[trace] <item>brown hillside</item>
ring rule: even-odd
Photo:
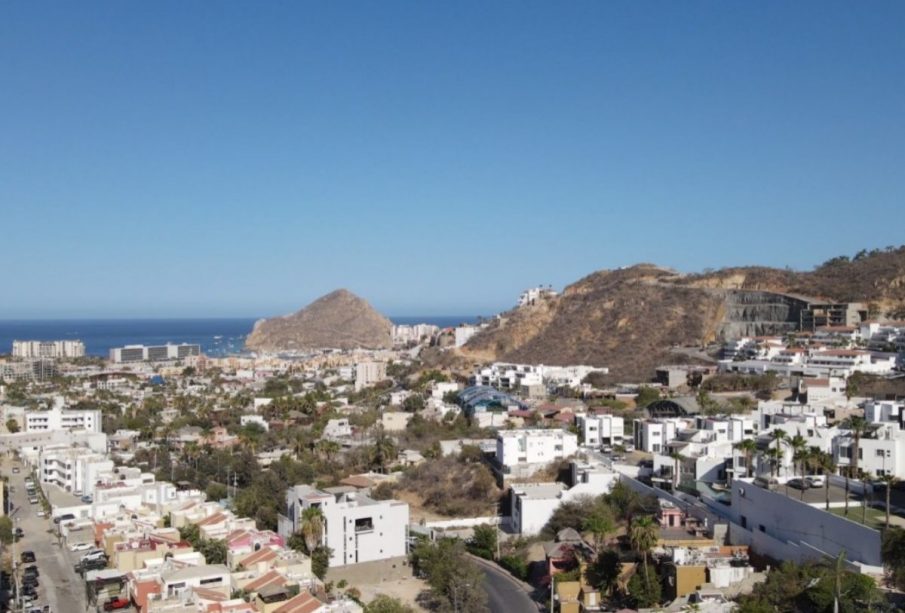
[[[729,268],[704,274],[684,275],[648,264],[617,270],[596,272],[566,288],[562,295],[536,305],[506,312],[485,331],[475,336],[461,351],[463,357],[476,361],[496,360],[552,364],[583,364],[608,367],[616,380],[648,380],[657,364],[680,361],[670,350],[675,345],[690,346],[706,344],[731,334],[779,333],[796,324],[781,296],[788,293],[840,301],[868,303],[874,315],[901,318],[905,313],[905,247],[860,254],[854,258],[835,258],[806,273],[762,267]]]
[[[357,348],[374,349],[389,348],[391,344],[391,322],[371,307],[368,302],[346,290],[339,289],[318,299],[303,309],[291,315],[258,321],[245,343],[250,350],[273,351],[326,348],[352,349]]]

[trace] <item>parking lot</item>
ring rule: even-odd
[[[54,525],[49,518],[37,516],[42,506],[29,503],[25,485],[26,471],[21,464],[3,456],[0,472],[9,477],[10,515],[16,527],[21,528],[24,534],[22,538],[11,546],[14,562],[20,564],[21,554],[26,551],[34,552],[39,573],[38,597],[30,607],[49,605],[51,612],[73,613],[91,610],[87,608],[85,584],[81,576],[74,572],[73,566],[79,555],[65,550],[54,529]],[[19,473],[13,473],[13,467],[20,467]]]

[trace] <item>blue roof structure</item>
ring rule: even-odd
[[[521,409],[525,409],[528,407],[523,402],[509,394],[488,386],[473,386],[463,389],[458,395],[460,403],[467,415],[471,415],[477,412],[491,411],[495,409],[500,409],[504,410],[510,406],[517,406]]]

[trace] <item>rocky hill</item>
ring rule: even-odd
[[[258,321],[246,341],[246,348],[261,351],[278,351],[326,348],[352,349],[356,348],[375,349],[389,348],[391,344],[391,322],[372,307],[367,301],[344,289],[339,289],[316,300],[301,310],[291,315]]]
[[[624,269],[596,272],[567,287],[560,296],[502,314],[488,329],[472,338],[461,350],[463,358],[473,361],[497,360],[552,364],[583,364],[608,367],[616,380],[648,380],[657,364],[696,361],[707,356],[673,351],[676,346],[701,346],[723,339],[756,334],[780,334],[797,329],[798,307],[789,294],[846,302],[865,302],[876,317],[900,318],[905,312],[905,247],[859,254],[853,258],[835,258],[806,273],[760,267],[734,268],[685,276],[647,263]]]

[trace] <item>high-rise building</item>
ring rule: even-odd
[[[112,362],[119,363],[147,361],[167,361],[183,359],[189,357],[202,355],[200,345],[184,343],[180,344],[170,344],[155,346],[129,345],[119,348],[111,348],[109,352],[109,358]]]
[[[14,340],[12,344],[12,356],[22,358],[70,358],[83,357],[85,354],[85,346],[83,342],[79,340],[54,340],[50,341],[34,340]]]

